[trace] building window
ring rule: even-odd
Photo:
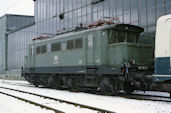
[[[52,52],[55,51],[60,51],[61,49],[61,43],[53,43],[51,46],[51,50]]]
[[[73,49],[74,47],[74,41],[72,40],[68,40],[67,43],[67,49]]]
[[[79,38],[75,40],[75,48],[82,48],[82,38]]]

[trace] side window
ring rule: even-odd
[[[41,46],[37,46],[36,49],[36,54],[42,54],[47,52],[47,45],[43,45]]]
[[[68,40],[67,43],[67,49],[73,49],[74,47],[74,41],[72,40]]]
[[[56,51],[60,51],[61,49],[61,43],[57,43],[59,42],[51,44],[51,50],[52,52]]]
[[[41,54],[42,53],[46,53],[47,51],[47,45],[43,45],[42,48]]]
[[[83,45],[82,38],[77,38],[79,39],[75,39],[75,48],[82,48]]]
[[[40,54],[41,52],[41,48],[42,47],[38,46],[36,48],[36,54]]]

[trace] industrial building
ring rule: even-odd
[[[15,19],[10,21],[5,24],[8,19],[2,19],[9,16],[5,16],[0,19],[0,25],[6,30],[0,30],[1,39],[0,44],[0,59],[1,57],[0,64],[0,71],[4,73],[4,70],[20,70],[24,63],[24,57],[27,51],[27,46],[33,38],[37,37],[43,34],[50,35],[54,35],[58,32],[71,29],[80,25],[81,22],[84,25],[88,25],[101,19],[101,20],[105,19],[116,18],[118,23],[124,23],[136,25],[144,28],[145,31],[142,34],[140,40],[141,41],[154,45],[154,41],[156,25],[157,20],[160,16],[165,15],[171,13],[171,0],[33,0],[34,2],[35,18],[32,17],[28,18],[28,21],[22,21]],[[18,25],[12,25],[16,23]],[[7,45],[7,49],[5,45]]]
[[[10,32],[17,29],[27,25],[34,22],[34,17],[32,16],[16,15],[11,14],[7,14],[1,17],[0,18],[0,73],[3,74],[6,72],[7,68],[7,54],[8,50],[7,52],[8,45],[10,46],[10,44],[8,44],[8,36],[8,32]],[[18,41],[17,39],[16,41]],[[15,43],[14,41],[13,43]]]
[[[35,24],[33,23],[29,23],[31,24],[26,25],[7,33],[8,38],[7,45],[7,65],[6,72],[11,72],[13,73],[15,71],[19,71],[20,74],[20,70],[23,65],[24,67],[24,57],[27,56],[27,51],[28,53],[27,47],[29,43],[31,43],[33,38],[36,37],[35,26],[34,26]]]
[[[54,34],[58,31],[62,31],[63,30],[72,28],[78,26],[81,22],[83,25],[87,25],[96,21],[100,19],[103,19],[115,17],[119,18],[119,22],[122,23],[129,23],[135,25],[142,26],[145,30],[145,31],[142,36],[141,40],[153,44],[154,40],[154,35],[156,26],[156,22],[159,17],[163,15],[171,13],[171,0],[34,0],[35,2],[35,15],[36,29],[39,34],[44,33],[49,33]]]

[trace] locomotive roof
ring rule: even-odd
[[[57,39],[61,39],[61,38],[74,36],[86,33],[88,32],[97,31],[109,29],[115,29],[121,31],[131,31],[140,33],[144,31],[144,29],[138,26],[127,24],[114,24],[112,25],[102,26],[95,28],[88,29],[84,30],[76,31],[71,32],[59,35],[55,35],[54,37],[39,41],[35,42],[33,42],[29,45],[40,43],[42,43],[47,41],[51,41]]]

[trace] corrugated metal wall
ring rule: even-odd
[[[6,21],[7,19],[6,18],[8,17],[4,16],[0,18],[0,73],[3,73],[5,69],[6,60],[5,51],[5,37],[6,29],[7,25],[6,27]]]
[[[3,16],[0,19],[0,73],[5,73],[7,66],[7,58],[6,54],[7,50],[6,51],[7,47],[7,33],[14,30],[26,25],[30,24],[28,23],[32,23],[34,22],[34,18],[33,16],[29,16],[13,15],[8,14]]]
[[[7,31],[11,31],[19,28],[27,25],[34,22],[34,17],[32,16],[16,15],[7,15]]]
[[[35,27],[34,25],[27,27],[23,29],[16,31],[12,33],[8,34],[8,58],[7,56],[8,65],[7,63],[8,70],[21,69],[21,68],[24,64],[24,56],[28,55],[27,54],[27,47],[30,42],[32,42],[32,39],[36,36]]]
[[[92,23],[92,22],[105,17],[119,17],[120,23],[131,23],[142,27],[146,30],[143,36],[148,38],[151,37],[154,39],[154,34],[157,20],[160,16],[171,13],[171,0],[104,0],[101,2],[95,4],[91,4],[91,0],[36,0],[35,3],[35,14],[36,28],[38,33],[39,31],[39,34],[44,33],[51,33],[55,34],[56,32],[64,29],[68,29],[79,25],[79,23],[88,24]],[[64,14],[64,19],[59,18],[61,14]]]

